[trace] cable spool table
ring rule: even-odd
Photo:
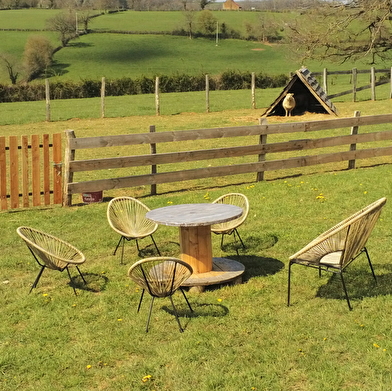
[[[193,270],[193,274],[183,285],[197,288],[193,290],[203,291],[205,286],[218,284],[235,280],[238,283],[245,269],[243,265],[236,261],[225,258],[213,258],[212,254],[211,225],[228,221],[239,217],[243,212],[242,208],[234,205],[226,204],[211,204],[204,203],[200,204],[188,204],[172,205],[152,210],[146,213],[146,217],[156,223],[168,226],[175,226],[179,227],[181,259],[192,266]]]

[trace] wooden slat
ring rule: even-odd
[[[10,136],[9,141],[9,146],[10,178],[10,204],[11,208],[19,208],[19,171],[18,148],[18,140],[17,136]]]
[[[142,175],[130,177],[124,177],[98,180],[75,183],[68,184],[68,192],[72,194],[90,191],[96,191],[130,187],[163,183],[177,182],[196,179],[235,175],[263,171],[271,171],[322,164],[345,161],[352,159],[360,159],[383,156],[388,156],[392,154],[392,147],[386,147],[382,148],[365,149],[354,151],[349,151],[311,156],[304,156],[285,159],[225,166],[211,167],[181,171]]]
[[[21,147],[22,169],[22,199],[23,207],[28,207],[30,203],[29,200],[30,199],[29,194],[29,162],[28,141],[28,136],[22,136],[21,143]]]
[[[0,209],[2,210],[6,210],[7,208],[7,173],[6,160],[7,162],[6,155],[6,141],[5,137],[0,137]]]
[[[50,202],[50,164],[49,143],[49,134],[44,134],[43,137],[43,171],[43,184],[44,200],[44,204],[49,206]]]
[[[63,205],[68,206],[72,205],[72,193],[70,193],[68,188],[68,184],[73,182],[73,172],[70,171],[69,166],[71,162],[75,159],[75,149],[72,149],[70,145],[71,145],[73,140],[76,136],[73,130],[68,130],[64,133],[66,134],[66,139],[65,152],[64,161],[63,190]],[[99,192],[102,189],[98,189]]]
[[[137,167],[164,164],[227,158],[238,157],[250,155],[264,155],[268,153],[275,153],[329,147],[357,143],[386,140],[392,140],[392,131],[384,131],[380,132],[367,133],[356,135],[348,135],[317,139],[292,140],[286,142],[235,147],[180,152],[119,157],[114,158],[82,160],[71,161],[69,165],[71,172],[77,172],[129,167]]]
[[[62,191],[63,193],[62,184],[62,140],[61,133],[53,134],[53,152],[52,150],[53,158],[53,204],[62,204]]]
[[[41,174],[40,167],[40,160],[39,139],[39,135],[32,135],[31,139],[32,161],[32,190],[33,206],[38,206],[41,204],[40,187],[40,172]]]
[[[373,125],[392,122],[392,114],[380,114],[382,115],[342,118],[338,118],[326,120],[265,125],[258,125],[239,127],[205,129],[191,130],[181,130],[173,132],[143,133],[137,134],[79,138],[71,138],[69,141],[69,150],[131,145],[146,144],[168,142],[192,141],[206,139],[213,139],[248,136],[258,136],[264,134],[279,134],[301,132],[309,132],[358,126]]]

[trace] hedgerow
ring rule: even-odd
[[[97,97],[101,96],[101,88],[102,84],[101,80],[89,80],[87,79],[76,82],[70,81],[54,81],[50,82],[50,99],[72,99]],[[155,92],[155,83],[156,77],[147,77],[143,76],[135,79],[128,78],[114,79],[105,81],[105,96],[115,96],[145,94],[150,94]],[[43,82],[16,84],[18,85],[0,85],[0,102],[10,102],[37,101],[45,99],[45,84]],[[178,92],[204,91],[206,87],[206,75],[202,74],[197,76],[182,74],[178,74],[170,76],[164,75],[159,75],[159,89],[161,93]],[[250,73],[235,71],[225,71],[221,75],[213,76],[209,76],[209,90],[230,90],[247,89],[251,88],[251,81],[252,77]],[[286,85],[288,81],[288,76],[284,75],[270,76],[260,73],[255,75],[255,84],[256,88],[271,88],[280,87]]]

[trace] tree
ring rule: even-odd
[[[214,1],[215,0],[200,0],[200,6],[201,10],[204,10],[206,6]]]
[[[0,59],[2,62],[2,64],[6,70],[8,74],[10,80],[12,85],[16,84],[18,78],[20,74],[20,69],[21,67],[18,59],[10,54],[6,53],[2,53],[1,55],[0,53]]]
[[[50,29],[55,31],[59,33],[60,40],[63,47],[67,46],[68,42],[72,39],[77,38],[76,23],[76,16],[75,12],[71,10],[67,12],[62,12],[58,14],[54,17],[48,20],[48,24]]]
[[[183,14],[185,18],[185,25],[186,25],[185,29],[188,34],[189,39],[192,39],[193,37],[194,26],[195,22],[196,12],[194,11],[184,11]]]
[[[207,35],[213,35],[216,30],[217,20],[216,18],[211,11],[207,10],[204,10],[199,12],[198,19],[199,29],[202,34]]]
[[[27,81],[30,81],[35,78],[45,73],[52,63],[53,57],[53,47],[50,42],[49,39],[43,36],[30,36],[27,41],[25,46],[24,55],[24,65],[27,78]]]
[[[390,0],[348,0],[343,3],[339,2],[324,2],[319,6],[309,10],[296,21],[287,24],[289,31],[289,40],[294,50],[301,55],[302,60],[308,58],[335,60],[342,62],[359,59],[365,57],[369,59],[369,63],[373,64],[380,60],[389,59],[392,46],[391,33],[392,35],[391,18],[392,5]]]

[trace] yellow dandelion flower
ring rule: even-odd
[[[91,369],[92,367],[92,365],[88,365],[87,364],[86,369]]]
[[[381,348],[380,347],[377,343],[373,343],[373,346],[377,348]]]
[[[151,375],[147,375],[142,378],[142,382],[146,382],[150,380],[152,377]]]
[[[222,299],[220,298],[217,299],[218,302],[222,302]]]
[[[172,201],[168,201],[167,204],[173,204],[173,202]]]
[[[49,294],[45,293],[44,292],[43,297],[47,297],[48,295]]]
[[[120,318],[116,320],[118,320],[118,322],[120,322],[124,320]]]

